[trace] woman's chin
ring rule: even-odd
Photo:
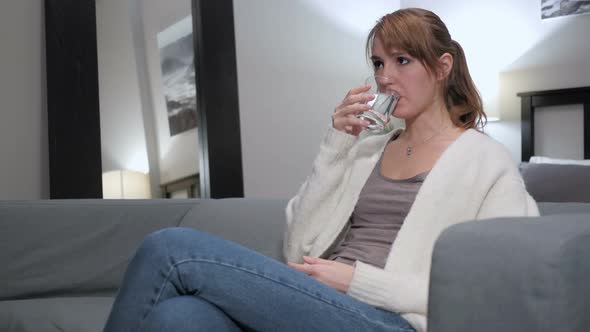
[[[406,112],[402,112],[404,111],[397,112],[397,110],[391,115],[394,117],[400,119],[405,120],[411,117],[411,114],[410,114]]]

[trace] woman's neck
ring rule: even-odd
[[[403,135],[406,141],[412,143],[418,143],[453,126],[453,124],[448,111],[443,103],[435,103],[426,110],[420,113],[417,117],[406,120],[406,128]]]

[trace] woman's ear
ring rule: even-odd
[[[439,69],[437,74],[437,78],[438,80],[442,80],[446,79],[449,75],[453,67],[453,63],[454,61],[452,56],[448,53],[445,53],[439,57]]]

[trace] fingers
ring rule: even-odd
[[[340,130],[343,130],[348,133],[352,133],[356,128],[364,129],[368,127],[369,123],[366,121],[355,116],[351,114],[345,117],[337,116],[333,116],[333,127]]]
[[[347,93],[347,96],[357,94],[368,91],[369,90],[371,86],[369,85],[361,85],[363,86],[359,86],[352,89]]]
[[[303,256],[303,260],[305,263],[312,264],[316,264],[317,260],[320,260],[317,258],[315,258],[307,256]]]
[[[343,104],[336,108],[335,113],[334,111],[333,117],[343,117],[349,115],[355,115],[371,109],[372,108],[368,104],[364,104],[356,103],[355,104],[345,105]]]
[[[363,104],[354,104],[337,109],[335,113],[333,113],[332,117],[334,121],[346,119],[347,117],[351,117],[354,118],[358,115],[370,109],[369,105]]]
[[[347,95],[342,102],[343,105],[349,105],[359,103],[366,103],[371,100],[375,98],[375,94],[365,93],[359,93],[361,94]]]
[[[313,265],[324,265],[333,263],[333,261],[324,259],[311,257],[307,256],[303,256],[304,263],[300,264],[291,262],[287,262],[288,266],[293,268],[310,276],[317,274],[318,270],[317,272]]]
[[[350,90],[340,105],[336,108],[332,117],[332,123],[334,128],[338,130],[343,131],[350,134],[357,135],[370,124],[358,118],[355,116],[372,108],[366,103],[376,97],[372,94],[364,93],[370,89],[370,85],[365,85],[363,86],[357,87]]]
[[[324,259],[311,257],[307,256],[303,256],[303,259],[305,263],[312,264],[329,264],[333,263],[333,261]]]
[[[286,263],[291,267],[299,271],[311,276],[313,274],[313,270],[312,266],[306,263],[307,264],[299,264],[291,262]]]
[[[353,95],[347,95],[340,105],[335,109],[335,115],[340,116],[344,116],[350,114],[356,114],[367,110],[371,108],[367,103],[369,101],[374,99],[376,97],[372,94],[357,94]]]

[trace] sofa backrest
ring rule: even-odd
[[[575,214],[586,214],[590,215],[590,203],[568,202],[537,202],[541,216],[552,215]]]
[[[217,200],[202,200],[198,207],[188,212],[179,226],[194,228],[220,236],[228,240],[233,241],[278,260],[282,260],[282,241],[286,224],[285,209],[288,200],[282,199],[260,199],[238,198],[230,198]]]
[[[193,201],[154,200],[146,201],[124,200],[55,200],[53,201],[30,201],[0,202],[0,288],[0,300],[63,295],[112,293],[116,291],[128,262],[141,241],[148,234],[159,229],[178,225],[182,219],[197,203]]]
[[[285,218],[284,211],[287,201],[282,199],[259,199],[238,198],[234,199],[146,200],[102,200],[98,199],[38,201],[0,201],[0,294],[0,300],[8,300],[38,297],[92,295],[113,295],[119,286],[126,268],[136,249],[147,235],[159,229],[178,226],[195,228],[233,241],[277,259],[282,257],[282,241]]]
[[[519,169],[527,189],[533,198],[538,202],[569,202],[590,203],[590,190],[586,189],[590,187],[590,166],[562,164],[529,163],[524,162],[519,165]]]

